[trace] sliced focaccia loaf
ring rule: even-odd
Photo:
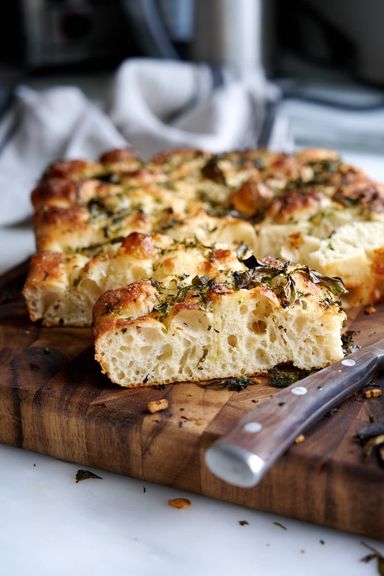
[[[32,194],[35,211],[35,228],[38,252],[34,258],[24,292],[31,318],[52,326],[58,323],[84,325],[91,323],[92,306],[102,292],[152,275],[152,260],[157,257],[155,253],[149,258],[142,250],[133,259],[127,238],[133,233],[149,236],[165,236],[180,243],[179,254],[183,248],[182,243],[191,240],[204,248],[237,250],[241,258],[251,251],[258,259],[270,256],[308,265],[327,276],[336,275],[344,280],[348,293],[342,296],[343,306],[356,306],[377,302],[384,299],[384,188],[370,179],[359,169],[343,163],[336,152],[322,149],[302,150],[290,155],[262,150],[247,150],[216,154],[194,150],[179,149],[160,154],[143,163],[132,150],[115,150],[105,154],[96,162],[76,160],[55,163],[48,169]]]
[[[259,261],[252,256],[244,261],[245,269],[217,272],[213,274],[169,276],[161,282],[152,279],[136,282],[124,288],[108,291],[100,297],[94,308],[94,323],[96,358],[103,370],[114,383],[129,387],[171,382],[194,381],[252,374],[265,371],[283,362],[292,362],[295,366],[305,369],[320,368],[343,357],[341,331],[345,316],[336,299],[345,290],[340,280],[321,276],[304,266],[294,266],[275,260]]]

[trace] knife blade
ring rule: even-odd
[[[377,342],[347,356],[342,360],[287,387],[246,414],[223,436],[207,449],[205,456],[207,466],[216,476],[231,484],[242,487],[251,487],[257,485],[268,470],[304,430],[317,421],[320,417],[339,404],[371,380],[384,365],[384,339]]]

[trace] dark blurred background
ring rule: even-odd
[[[207,61],[213,64],[233,63],[262,65],[269,77],[322,78],[338,76],[384,87],[384,2],[380,0],[115,0],[14,0],[2,3],[2,15],[0,23],[0,60],[2,70],[44,74],[60,70],[88,70],[98,68],[112,68],[125,58],[132,56],[149,56],[163,58],[178,58]]]

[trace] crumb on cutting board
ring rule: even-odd
[[[167,399],[165,398],[158,400],[154,400],[147,403],[147,408],[148,412],[152,414],[157,412],[166,410],[168,408],[169,404]]]
[[[382,390],[379,388],[371,388],[365,390],[364,393],[365,398],[369,399],[372,398],[377,398],[382,396]]]
[[[371,305],[370,305],[366,307],[364,311],[365,314],[368,315],[374,314],[376,311],[376,310],[375,306]]]

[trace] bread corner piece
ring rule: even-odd
[[[341,330],[346,317],[337,299],[345,290],[341,280],[322,276],[305,266],[296,266],[273,259],[258,261],[253,255],[247,262],[248,270],[190,277],[173,276],[162,282],[143,280],[117,290],[111,290],[102,295],[94,307],[95,355],[103,370],[115,384],[128,387],[187,381],[196,381],[253,374],[266,371],[281,363],[289,362],[301,369],[321,368],[343,357]]]

